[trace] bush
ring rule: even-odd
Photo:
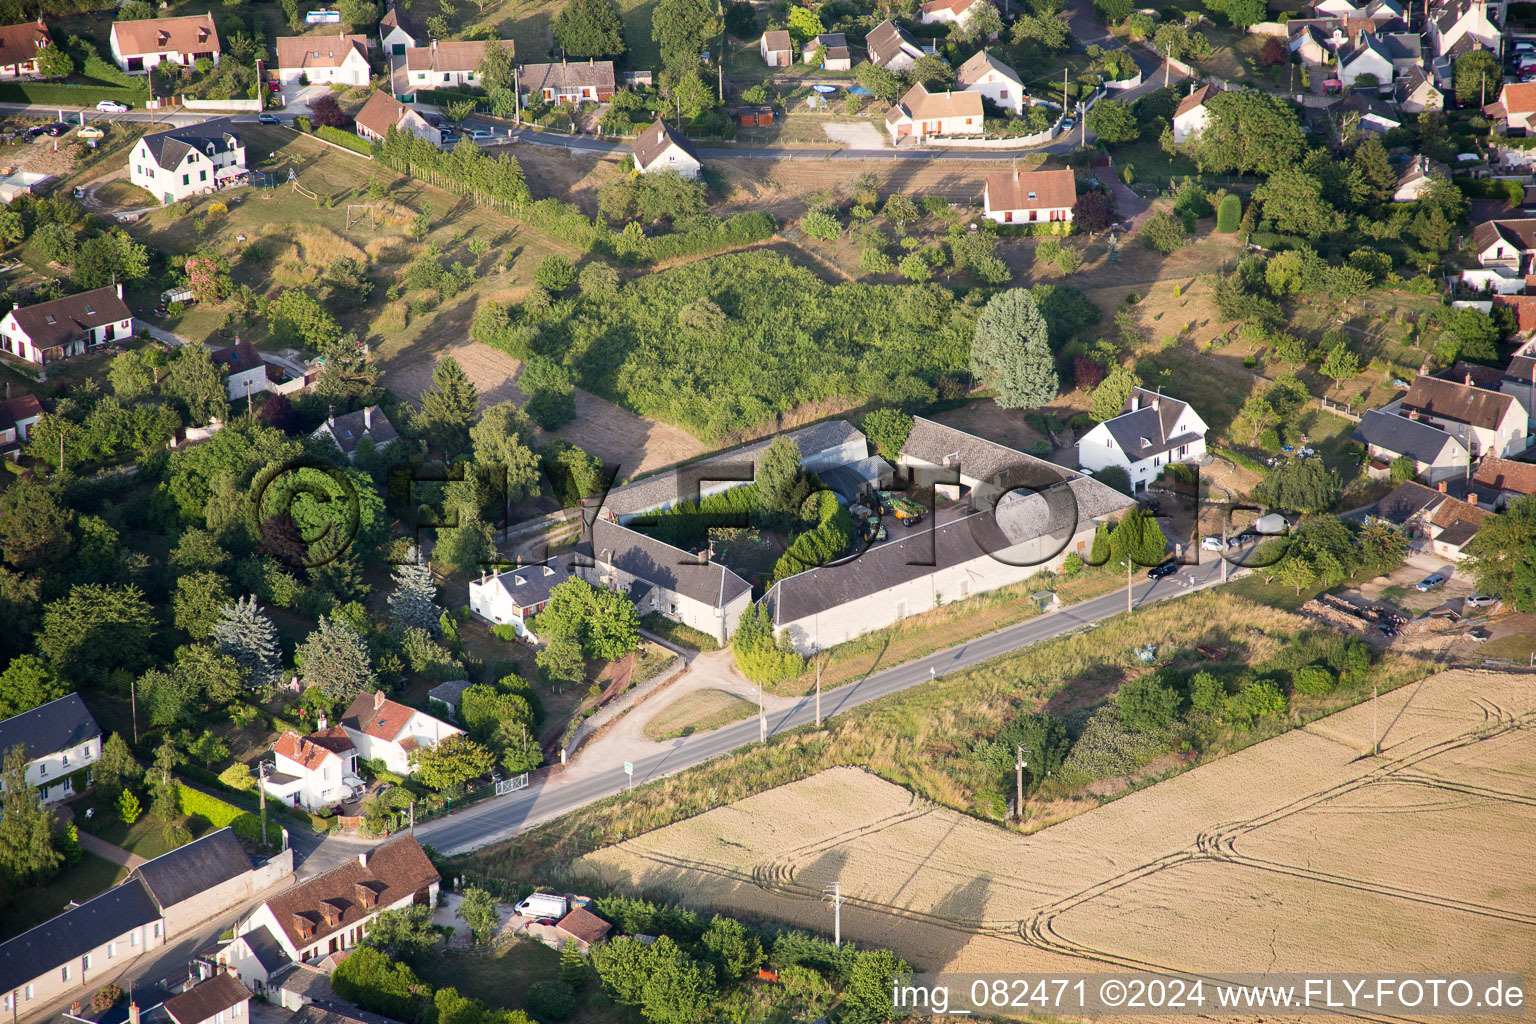
[[[338,145],[367,157],[372,157],[372,143],[350,132],[331,126],[321,126],[314,129],[313,134],[318,138]]]
[[[527,1010],[541,1021],[561,1021],[570,1017],[576,1009],[576,997],[571,987],[567,982],[557,979],[545,979],[533,983],[528,987],[525,998]]]
[[[259,847],[262,842],[261,820],[258,815],[178,782],[177,792],[178,808],[182,814],[204,818],[215,828],[231,827],[239,838],[246,842]]]
[[[1316,696],[1326,695],[1334,689],[1338,679],[1326,668],[1314,665],[1301,668],[1293,675],[1293,685],[1296,691],[1306,694]]]
[[[512,642],[519,639],[520,635],[514,626],[507,624],[498,624],[491,627],[490,632],[496,638],[505,642]]]
[[[1185,227],[1180,219],[1165,211],[1160,211],[1148,219],[1141,228],[1139,239],[1144,247],[1166,254],[1174,253],[1185,244]]]
[[[1227,194],[1220,202],[1217,212],[1217,225],[1216,230],[1221,233],[1234,233],[1238,230],[1242,214],[1242,205],[1240,197],[1235,194]]]

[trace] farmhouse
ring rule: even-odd
[[[217,64],[221,53],[220,40],[210,11],[202,15],[123,21],[113,20],[110,35],[110,48],[113,58],[121,69],[129,73],[143,73],[163,62],[190,67],[199,59],[208,59]]]
[[[168,205],[189,196],[209,193],[227,185],[245,181],[247,173],[245,144],[229,118],[214,120],[144,136],[134,146],[129,155],[130,180]]]
[[[181,993],[164,1001],[163,1008],[173,1024],[244,1024],[249,1018],[249,1004],[251,993],[236,975],[225,972],[218,972]]]
[[[770,67],[787,67],[793,63],[793,44],[789,32],[784,30],[765,31],[760,41],[760,53],[766,65]]]
[[[586,63],[574,62],[527,64],[520,67],[518,88],[524,102],[541,101],[556,103],[567,101],[577,104],[588,102],[604,102],[611,99],[615,91],[614,62],[590,60]]]
[[[510,568],[469,583],[469,601],[471,612],[492,623],[511,625],[520,635],[537,642],[537,638],[528,627],[526,620],[542,611],[553,589],[570,578],[570,573],[560,559],[552,558],[545,562]]]
[[[983,131],[982,94],[974,92],[956,92],[930,93],[922,83],[917,83],[886,114],[885,123],[894,143],[906,137],[918,140],[931,135],[980,135]]]
[[[1205,452],[1206,424],[1188,404],[1155,392],[1135,387],[1127,400],[1121,414],[1092,428],[1078,442],[1079,464],[1094,472],[1113,467],[1125,470],[1135,491],[1141,491],[1162,472],[1162,467],[1173,463],[1198,460]]]
[[[486,49],[491,46],[499,46],[507,51],[509,58],[514,55],[515,46],[513,40],[439,41],[434,39],[428,46],[407,48],[405,53],[408,78],[413,89],[454,89],[462,87],[479,88],[478,70]]]
[[[122,285],[118,284],[30,306],[13,309],[0,320],[0,350],[39,365],[44,365],[77,355],[114,340],[130,338],[133,333],[133,315],[122,299]]]
[[[816,53],[821,52],[823,56],[818,66],[826,70],[848,70],[852,67],[851,52],[846,37],[843,33],[831,33],[820,35],[808,41],[802,51],[802,61],[807,64],[816,64]]]
[[[323,716],[318,731],[304,738],[291,730],[285,731],[273,746],[274,770],[263,777],[262,786],[269,796],[285,804],[315,811],[356,798],[366,784],[358,775],[358,755],[353,740],[342,726],[326,727]]]
[[[1422,421],[1452,434],[1463,444],[1473,460],[1487,453],[1508,458],[1525,450],[1529,443],[1529,418],[1523,405],[1512,395],[1431,377],[1422,376],[1415,379],[1408,392],[1382,410]]]
[[[242,936],[264,929],[276,939],[292,962],[314,962],[336,952],[356,946],[380,912],[416,905],[435,906],[440,877],[414,837],[408,833],[372,847],[332,869],[282,892],[266,901],[239,925],[236,933]]]
[[[1075,174],[1070,168],[1045,171],[1022,172],[1018,171],[989,174],[984,179],[983,202],[984,216],[999,223],[1071,222],[1076,198]]]
[[[1414,460],[1416,476],[1432,484],[1466,475],[1470,461],[1466,448],[1456,437],[1426,422],[1376,410],[1368,410],[1364,415],[1352,435],[1353,440],[1366,445],[1369,455],[1384,467],[1376,472],[1385,477],[1387,466],[1398,458],[1405,457]]]
[[[354,461],[359,447],[364,439],[368,439],[376,450],[383,449],[398,439],[399,435],[386,415],[376,406],[369,406],[364,409],[337,416],[332,412],[327,419],[311,436],[317,439],[328,439],[345,454],[349,462]]]
[[[462,734],[462,730],[415,709],[387,699],[381,691],[370,693],[365,691],[359,694],[342,715],[341,725],[356,751],[355,756],[365,761],[381,760],[391,772],[404,775],[415,772],[412,755],[451,736]]]
[[[440,130],[432,125],[420,114],[385,91],[375,91],[355,115],[355,131],[358,136],[371,141],[382,141],[390,128],[421,138],[438,147],[443,143]]]
[[[40,77],[37,61],[37,53],[53,43],[41,14],[36,21],[0,27],[0,81],[26,77]]]
[[[1191,139],[1197,139],[1203,131],[1209,120],[1209,111],[1205,105],[1207,100],[1217,92],[1212,85],[1206,85],[1192,91],[1181,100],[1172,119],[1172,125],[1175,142],[1181,144]]]
[[[295,36],[277,37],[275,41],[278,81],[286,86],[305,78],[311,84],[339,84],[359,86],[368,84],[370,72],[367,56],[367,36],[338,33],[333,36]]]
[[[977,92],[998,106],[1013,111],[1016,115],[1021,114],[1027,98],[1027,92],[1020,78],[1015,70],[983,49],[962,64],[956,73],[956,84],[964,91]]]
[[[413,27],[408,19],[400,10],[397,4],[392,3],[381,19],[379,27],[381,46],[385,54],[394,57],[405,56],[406,50],[417,46],[417,40],[422,37]]]
[[[867,34],[865,44],[871,62],[896,74],[912,67],[916,60],[925,54],[924,50],[907,30],[898,26],[890,20],[885,20]]]
[[[0,752],[7,752],[16,746],[24,747],[27,759],[25,778],[28,785],[39,790],[43,804],[56,803],[84,791],[87,776],[84,771],[100,758],[102,731],[77,693],[71,693],[0,722]]]
[[[37,396],[28,394],[0,401],[0,456],[15,462],[19,457],[21,447],[31,438],[31,431],[46,412]],[[11,391],[7,385],[7,394]]]
[[[636,139],[631,150],[637,172],[641,174],[664,173],[675,173],[690,180],[698,178],[701,172],[701,163],[696,152],[685,136],[669,127],[659,118]]]

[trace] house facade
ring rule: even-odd
[[[1374,34],[1362,33],[1354,45],[1342,48],[1338,51],[1336,76],[1346,90],[1352,88],[1363,74],[1373,76],[1378,87],[1390,87],[1394,81],[1395,67],[1384,43]]]
[[[1472,460],[1488,454],[1508,458],[1523,452],[1529,444],[1530,421],[1526,409],[1513,395],[1431,377],[1417,377],[1407,392],[1382,410],[1421,421],[1455,436],[1466,448]]]
[[[1504,84],[1497,100],[1486,107],[1485,112],[1494,117],[1505,119],[1509,128],[1530,131],[1536,128],[1536,82],[1517,82]]]
[[[278,81],[285,86],[305,80],[310,84],[366,85],[370,78],[367,36],[337,33],[333,35],[276,37],[275,44]]]
[[[438,89],[481,88],[479,68],[486,49],[492,46],[499,46],[508,52],[509,59],[516,54],[513,40],[439,41],[434,39],[426,46],[407,48],[405,52],[407,75],[412,91]]]
[[[979,135],[984,131],[983,122],[984,114],[981,94],[976,92],[954,92],[930,93],[922,83],[917,83],[887,112],[885,123],[894,144],[908,138],[920,140],[930,136]]]
[[[542,101],[551,103],[570,102],[578,105],[588,102],[605,102],[612,99],[615,89],[615,75],[613,62],[590,60],[586,62],[568,62],[522,65],[518,73],[518,89],[525,103]]]
[[[425,713],[387,699],[381,691],[373,693],[365,692],[357,696],[341,717],[340,724],[351,741],[358,758],[365,761],[380,760],[391,771],[405,776],[416,771],[411,755],[451,736],[463,734],[462,730]]]
[[[1485,0],[1454,0],[1431,13],[1427,23],[1427,38],[1435,56],[1454,56],[1473,48],[1488,50],[1497,58],[1502,54],[1502,29],[1498,12],[1502,10],[1502,4],[1491,5]]]
[[[1512,501],[1536,495],[1536,464],[1511,461],[1491,456],[1481,460],[1472,478],[1473,490],[1480,505],[1496,510],[1502,510]]]
[[[88,783],[88,770],[101,756],[102,732],[78,694],[72,693],[0,722],[0,753],[19,745],[25,748],[27,759],[25,778],[28,785],[38,790],[44,804],[53,804],[83,793]]]
[[[865,44],[871,63],[897,74],[911,68],[918,58],[926,53],[910,32],[887,19],[866,34]]]
[[[194,195],[207,194],[227,185],[245,181],[247,173],[245,144],[229,119],[220,119],[144,136],[136,143],[129,155],[130,180],[167,205]]]
[[[987,175],[984,180],[983,199],[983,213],[985,217],[999,223],[1071,223],[1076,199],[1075,173],[1069,168],[1048,171],[1004,172]]]
[[[407,833],[372,847],[336,867],[290,888],[265,901],[237,927],[236,934],[242,936],[265,929],[294,963],[313,963],[331,954],[356,947],[380,912],[418,905],[434,906],[441,878],[413,836]]]
[[[852,65],[852,55],[846,37],[843,33],[830,33],[817,36],[806,43],[802,51],[802,59],[805,64],[818,64],[816,57],[818,53],[823,54],[818,66],[825,70],[850,70]]]
[[[356,798],[365,786],[359,775],[359,755],[349,734],[340,726],[326,727],[322,718],[320,730],[308,736],[301,736],[291,730],[284,732],[273,746],[273,771],[263,779],[262,785],[269,796],[288,805],[316,811]]]
[[[1484,221],[1476,225],[1471,233],[1472,247],[1480,266],[1485,268],[1498,267],[1513,270],[1517,276],[1524,276],[1536,268],[1532,260],[1536,253],[1536,217]]]
[[[211,12],[201,15],[112,22],[109,41],[111,53],[118,66],[127,73],[144,73],[163,62],[186,67],[193,66],[198,59],[208,59],[217,64],[221,55],[221,45]]]
[[[1188,404],[1142,388],[1134,388],[1120,415],[1096,425],[1077,444],[1079,464],[1095,473],[1112,466],[1125,470],[1135,491],[1143,491],[1169,464],[1197,460],[1205,454],[1207,425]]]
[[[339,416],[333,413],[310,435],[317,439],[330,441],[346,456],[349,462],[354,461],[360,444],[366,437],[378,451],[398,440],[399,435],[386,415],[376,406],[369,407]]]
[[[789,32],[784,30],[766,31],[760,39],[759,51],[765,64],[770,67],[787,67],[793,63],[793,44]]]
[[[1209,111],[1206,106],[1206,100],[1216,92],[1212,86],[1207,85],[1194,90],[1181,100],[1172,119],[1172,126],[1175,142],[1181,144],[1192,139],[1197,139],[1209,122]]]
[[[1352,439],[1366,446],[1369,456],[1383,467],[1378,472],[1385,475],[1392,462],[1404,457],[1414,460],[1414,476],[1430,484],[1465,477],[1472,461],[1464,444],[1454,436],[1426,422],[1378,410],[1367,410],[1352,435]]]
[[[253,864],[232,829],[226,826],[136,867],[130,877],[140,881],[156,905],[168,939],[187,934],[204,921],[242,905],[293,873],[293,850],[286,849],[258,864]]]
[[[570,572],[558,558],[544,562],[510,568],[469,583],[469,604],[471,612],[492,623],[510,625],[521,635],[537,643],[537,639],[526,622],[543,610],[553,589],[570,578]]]
[[[282,946],[266,927],[241,935],[235,936],[218,951],[216,961],[218,965],[233,973],[249,990],[262,997],[277,990],[276,980],[294,965]]]
[[[133,336],[134,318],[122,297],[122,285],[118,284],[30,306],[13,309],[0,320],[0,349],[9,354],[39,365],[44,365],[87,352],[101,345]]]
[[[379,29],[381,46],[384,53],[392,57],[400,57],[405,55],[407,49],[418,45],[418,34],[409,21],[400,11],[398,5],[392,4],[381,19]]]
[[[41,77],[37,62],[37,53],[53,43],[41,14],[36,21],[0,27],[0,81],[37,77]]]
[[[19,395],[0,401],[0,456],[14,462],[18,460],[22,447],[30,440],[32,428],[37,424],[45,413],[41,403],[35,395]]]
[[[382,141],[390,128],[416,136],[438,147],[442,145],[441,131],[432,125],[420,114],[385,91],[375,91],[355,115],[355,132],[359,137],[372,141]]]
[[[247,1024],[249,1017],[250,992],[236,975],[226,972],[217,972],[182,992],[165,1000],[162,1008],[173,1024]]]
[[[1409,202],[1419,200],[1437,179],[1447,183],[1450,179],[1449,169],[1444,165],[1432,160],[1421,154],[1415,154],[1403,167],[1400,171],[1392,198],[1392,202]]]
[[[701,173],[701,161],[688,139],[679,132],[673,130],[659,117],[652,125],[637,137],[632,147],[632,154],[636,170],[639,174],[674,173],[691,180],[697,179]]]
[[[962,64],[956,73],[956,84],[964,91],[977,92],[999,107],[1020,115],[1026,103],[1027,92],[1020,78],[1015,70],[983,49]]]
[[[982,0],[929,0],[919,5],[920,20],[922,24],[938,24],[961,25],[969,21],[974,15],[975,6]]]
[[[1401,111],[1408,114],[1416,114],[1428,111],[1444,110],[1444,95],[1422,69],[1416,67],[1407,70],[1399,75],[1394,86],[1394,100]]]

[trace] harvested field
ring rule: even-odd
[[[937,194],[955,202],[980,204],[984,175],[1011,167],[1007,160],[998,163],[888,160],[764,159],[735,159],[718,161],[710,165],[711,177],[719,182],[720,191],[727,197],[723,212],[763,209],[782,219],[802,216],[817,193],[846,197],[852,193],[854,183],[865,174],[874,175],[882,197],[897,191],[919,196]],[[1019,160],[1019,170],[1032,169],[1031,161]]]
[[[1268,970],[1529,970],[1536,961],[1536,889],[1525,860],[1536,822],[1536,692],[1525,675],[1453,670],[1381,697],[1382,754],[1371,757],[1372,707],[1362,704],[1213,762],[1026,837],[946,809],[853,767],[832,769],[582,857],[575,869],[603,882],[662,892],[699,907],[725,906],[826,931],[830,923],[820,888],[839,880],[845,895],[844,936],[892,947],[922,969],[1022,972],[1123,967],[1217,973]]]

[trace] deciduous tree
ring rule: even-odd
[[[53,846],[54,818],[52,812],[44,809],[39,790],[26,780],[28,758],[25,745],[18,744],[5,752],[0,779],[4,784],[3,813],[0,817],[0,878],[13,887],[33,886],[45,882],[56,873],[63,856]]]
[[[412,756],[416,769],[415,777],[427,786],[440,791],[489,773],[495,765],[495,758],[490,750],[460,733],[448,737],[429,747],[414,752]]]

